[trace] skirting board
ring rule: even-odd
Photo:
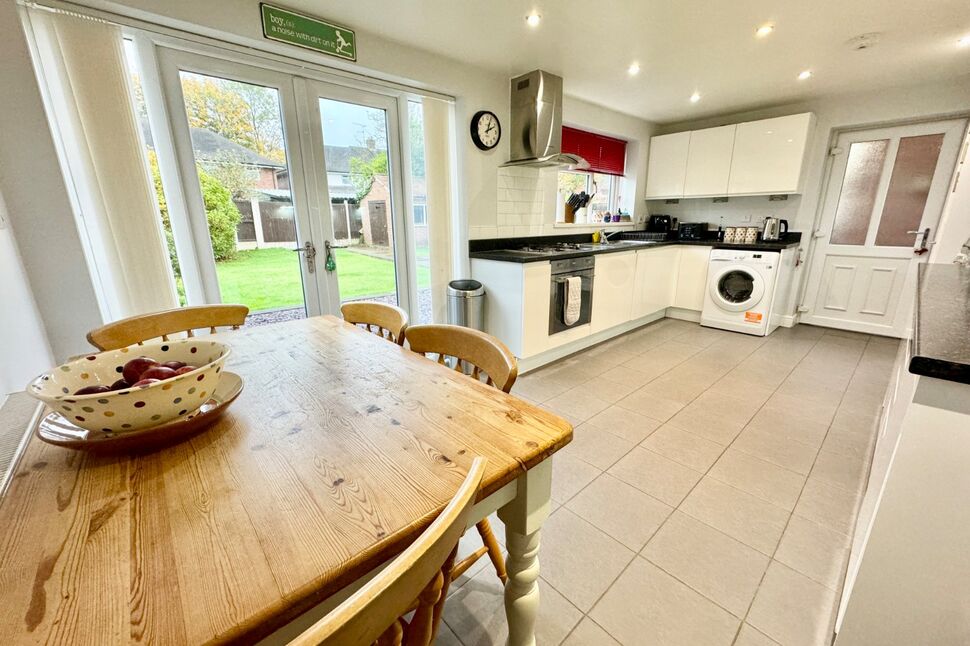
[[[590,335],[544,352],[525,358],[518,359],[519,375],[523,374],[602,342],[665,317],[665,311],[661,310],[655,313]],[[695,320],[699,321],[700,316],[699,311]]]

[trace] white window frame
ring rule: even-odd
[[[593,175],[596,174],[605,176],[610,178],[609,187],[609,196],[607,209],[611,214],[616,213],[619,207],[620,196],[619,183],[623,180],[622,176],[613,175],[604,173],[595,173],[591,171],[574,171],[560,170],[559,175],[566,174],[586,175],[585,193],[591,194],[593,187]],[[558,176],[557,177],[557,187],[558,185]],[[598,188],[603,188],[599,185]]]

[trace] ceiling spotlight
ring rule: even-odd
[[[640,65],[636,62],[630,64],[628,68],[628,74],[631,76],[637,75],[640,71]]]
[[[701,96],[698,92],[694,92],[690,97],[690,102],[692,103],[696,103],[700,101],[701,97]]]
[[[534,28],[538,26],[541,20],[541,15],[537,13],[532,13],[525,17],[526,22],[529,26]]]
[[[961,47],[966,47],[970,46],[970,35],[969,35],[961,37],[957,42],[957,45]]]
[[[812,72],[809,70],[805,70],[801,72],[797,75],[798,80],[806,80],[812,77]]]
[[[762,38],[767,36],[771,34],[774,29],[774,25],[769,23],[761,26],[756,30],[756,35]]]

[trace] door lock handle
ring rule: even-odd
[[[303,247],[292,249],[293,252],[304,253],[307,264],[307,269],[308,273],[315,273],[315,257],[317,253],[314,245],[308,240]]]
[[[914,254],[919,255],[923,255],[929,251],[929,245],[934,244],[929,239],[931,229],[928,227],[922,230],[917,230],[907,231],[907,234],[916,235],[918,244],[914,249]]]

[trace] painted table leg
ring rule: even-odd
[[[509,554],[506,563],[508,579],[505,589],[505,607],[509,631],[508,646],[535,646],[535,627],[539,606],[539,564],[540,528],[543,521],[548,517],[551,501],[551,457],[530,470],[517,481],[516,497],[498,511],[499,518],[506,524],[506,545]]]

